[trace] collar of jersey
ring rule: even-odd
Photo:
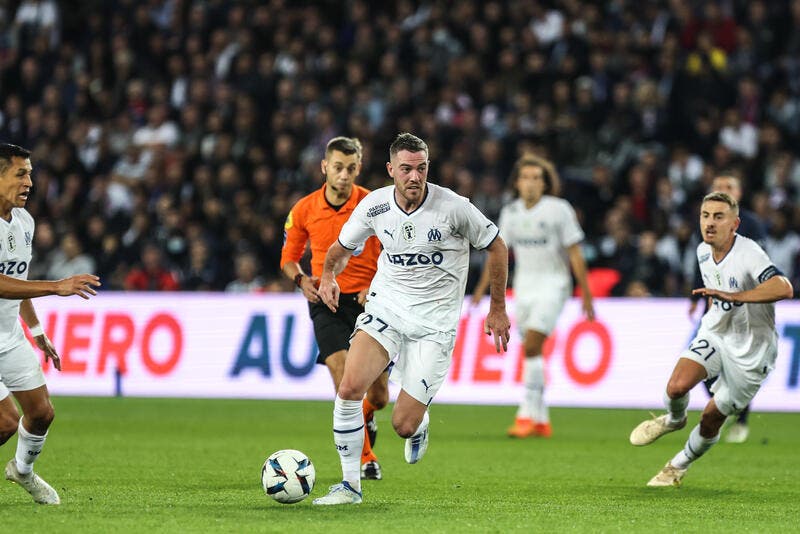
[[[318,207],[336,212],[341,212],[347,209],[352,210],[357,203],[357,185],[353,184],[350,196],[344,204],[337,211],[332,207],[325,197],[325,190],[327,186],[324,182],[322,186],[317,192],[318,194],[317,201]]]
[[[712,251],[711,258],[715,265],[715,266],[719,266],[730,254],[735,246],[736,246],[736,242],[738,235],[739,234],[735,234],[734,236],[734,240],[731,247],[723,257],[717,262],[713,257],[713,249]]]
[[[407,212],[400,207],[397,201],[395,196],[396,186],[393,187],[392,192],[392,198],[396,206],[400,211],[402,213],[407,216],[410,216],[420,209],[425,203],[430,193],[430,185],[426,181],[425,188],[425,194],[418,207],[411,211],[412,212]]]

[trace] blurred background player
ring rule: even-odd
[[[632,431],[629,442],[638,446],[650,444],[664,434],[683,428],[686,424],[690,390],[701,381],[716,378],[712,387],[713,395],[703,411],[700,422],[692,431],[683,449],[677,454],[648,482],[648,486],[678,486],[692,462],[699,458],[719,440],[720,430],[727,417],[741,411],[750,403],[773,368],[776,360],[778,335],[775,326],[775,302],[792,297],[793,291],[791,283],[774,265],[765,252],[753,241],[736,233],[739,222],[737,201],[726,193],[714,192],[705,196],[701,206],[700,223],[703,239],[696,249],[704,286],[693,291],[713,301],[709,310],[702,318],[700,329],[686,350],[681,353],[666,387],[664,399],[668,413],[643,422]]]
[[[763,248],[767,235],[764,224],[756,214],[739,206],[739,216],[740,222],[737,233],[754,241]],[[712,180],[711,192],[723,192],[731,196],[737,203],[741,202],[742,188],[740,179],[734,175],[719,175]],[[749,403],[736,417],[736,421],[728,429],[724,441],[731,443],[742,443],[746,441],[749,434],[748,422],[750,409]],[[701,296],[693,292],[691,299],[689,314],[693,316]],[[696,264],[694,287],[701,287],[703,283],[699,268]],[[713,380],[704,382],[704,386],[710,395]],[[706,298],[704,313],[708,311],[709,304]]]
[[[371,192],[356,209],[327,253],[318,295],[333,312],[342,304],[336,276],[370,236],[377,236],[384,248],[364,312],[359,318],[334,407],[333,433],[342,468],[342,482],[331,487],[328,494],[313,501],[315,505],[361,504],[362,500],[357,458],[353,452],[360,448],[365,424],[360,408],[360,400],[367,388],[394,358],[391,378],[401,386],[392,414],[392,423],[397,434],[406,439],[404,455],[407,463],[413,464],[421,460],[428,447],[429,406],[445,379],[452,359],[456,330],[464,297],[471,245],[480,250],[486,250],[492,297],[484,328],[486,335],[493,335],[497,351],[507,350],[510,324],[505,308],[508,252],[496,226],[466,199],[443,187],[426,183],[430,163],[428,146],[423,140],[409,133],[400,133],[390,146],[387,170],[395,184]]]
[[[587,281],[587,269],[580,245],[584,235],[571,204],[559,197],[559,178],[551,162],[533,155],[525,155],[515,163],[511,177],[519,198],[502,208],[499,221],[500,233],[512,252],[515,260],[513,284],[518,326],[524,340],[524,392],[514,423],[508,430],[508,436],[519,438],[534,436],[550,437],[552,433],[548,408],[544,400],[545,374],[542,352],[543,343],[554,327],[565,303],[572,293],[571,268],[581,289],[583,311],[589,321],[594,319],[592,296]],[[484,272],[472,298],[473,305],[479,303],[488,285],[488,271]]]
[[[337,276],[342,292],[339,309],[334,312],[321,302],[317,290],[326,252],[357,205],[370,192],[354,183],[361,171],[362,148],[358,138],[336,137],[328,142],[320,168],[326,181],[321,188],[299,200],[290,212],[285,224],[285,239],[280,262],[283,273],[301,289],[309,304],[310,315],[314,325],[315,337],[320,351],[317,362],[328,367],[337,393],[342,378],[347,353],[357,318],[363,311],[368,288],[376,270],[377,257],[380,253],[380,245],[377,239],[371,238],[355,253],[345,269]],[[361,459],[361,476],[366,479],[382,479],[382,473],[378,460],[372,449],[377,434],[377,424],[374,418],[374,411],[384,408],[388,401],[387,373],[383,372],[372,384],[363,400],[363,409],[368,439],[364,441]],[[312,275],[307,275],[299,264],[308,243],[310,243]]]
[[[16,145],[0,144],[0,227],[3,237],[0,247],[0,265],[4,274],[0,276],[0,372],[0,446],[18,432],[16,455],[5,465],[5,478],[25,488],[38,504],[60,504],[59,494],[33,471],[33,464],[41,452],[54,416],[54,411],[38,357],[26,339],[19,321],[20,315],[29,328],[36,344],[57,370],[61,368],[60,358],[39,322],[31,298],[55,294],[63,296],[76,295],[86,298],[97,293],[93,288],[100,285],[97,276],[84,274],[57,281],[25,281],[32,257],[32,243],[35,225],[32,217],[24,208],[32,188],[30,152]],[[23,411],[23,418],[10,396],[12,392]]]

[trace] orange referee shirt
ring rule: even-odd
[[[330,245],[337,240],[341,229],[350,216],[356,206],[370,191],[355,184],[350,197],[337,211],[327,202],[324,193],[326,185],[324,183],[320,189],[304,197],[297,202],[288,215],[284,228],[285,237],[280,262],[281,270],[287,262],[300,260],[305,250],[306,244],[310,240],[312,276],[320,277],[322,272],[325,256]],[[342,293],[356,293],[368,287],[376,271],[378,257],[380,253],[380,243],[374,235],[366,241],[362,252],[353,254],[345,268],[336,278]]]

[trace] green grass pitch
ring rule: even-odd
[[[517,441],[504,437],[515,409],[508,407],[434,405],[431,410],[431,440],[427,456],[417,465],[404,464],[402,440],[392,433],[389,408],[377,414],[380,427],[376,450],[384,469],[384,480],[364,482],[364,502],[361,506],[322,508],[311,506],[311,498],[296,505],[280,505],[265,496],[260,486],[260,467],[267,455],[280,448],[297,448],[308,454],[317,468],[317,482],[311,497],[320,496],[339,479],[339,465],[330,434],[332,402],[84,398],[54,398],[57,418],[36,469],[61,492],[61,507],[36,506],[22,489],[0,479],[0,524],[11,532],[284,532],[600,532],[786,532],[800,529],[800,414],[753,413],[749,442],[739,445],[720,443],[690,469],[681,488],[649,489],[644,484],[680,448],[699,415],[692,412],[687,428],[640,449],[628,445],[629,431],[649,413],[642,410],[552,409],[554,438]],[[0,449],[2,463],[13,455],[16,437]]]

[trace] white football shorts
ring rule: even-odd
[[[39,359],[33,348],[27,340],[0,354],[0,401],[6,397],[13,391],[28,391],[38,388],[46,383]]]
[[[773,368],[777,355],[777,345],[767,342],[753,347],[754,351],[750,352],[749,357],[757,356],[758,364],[754,367],[750,364],[746,366],[731,357],[730,352],[720,337],[701,330],[680,356],[697,362],[705,368],[709,379],[718,377],[711,387],[717,409],[726,416],[739,413],[750,403]]]
[[[529,296],[525,296],[515,293],[515,310],[517,322],[517,327],[523,338],[526,331],[531,330],[549,335],[555,327],[558,319],[569,296],[568,291],[552,291]]]
[[[355,330],[363,330],[377,341],[387,350],[389,357],[394,363],[390,371],[389,378],[415,399],[426,405],[430,404],[446,378],[451,362],[452,353],[455,343],[455,333],[437,332],[426,331],[400,319],[390,312],[368,304],[367,310],[357,318]]]

